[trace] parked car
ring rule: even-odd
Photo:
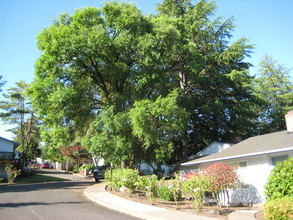
[[[104,179],[104,175],[105,171],[110,167],[108,165],[104,165],[102,166],[98,166],[94,168],[94,175],[93,175],[96,182],[98,182],[101,180],[99,179]]]
[[[49,168],[49,164],[47,163],[40,163],[37,165],[41,168]]]

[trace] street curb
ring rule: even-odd
[[[183,219],[206,220],[216,220],[216,218],[207,217],[179,211],[162,208],[132,201],[124,199],[111,193],[105,191],[105,184],[102,183],[100,186],[96,184],[88,187],[84,190],[84,195],[90,200],[100,205],[113,210],[118,211],[122,213],[143,219],[150,220],[166,220],[164,219],[173,220]]]
[[[119,207],[116,206],[111,203],[98,198],[94,197],[92,193],[89,192],[92,186],[90,186],[84,191],[84,195],[89,199],[94,202],[100,205],[110,209],[113,210],[129,215],[143,219],[150,220],[163,220],[160,218],[156,218],[153,216],[149,216],[145,214],[142,214],[138,212],[136,212],[132,210]],[[114,194],[113,196],[115,196]]]

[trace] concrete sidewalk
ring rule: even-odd
[[[127,200],[106,191],[105,190],[105,183],[101,182],[102,183],[95,184],[87,188],[84,192],[85,196],[94,202],[101,205],[114,210],[133,216],[144,219],[151,220],[162,220],[166,219],[171,220],[185,219],[202,220],[214,220],[218,218],[208,217],[174,210],[161,208]],[[254,215],[258,210],[243,210],[241,211],[237,211],[232,213],[228,216],[229,220],[251,220],[255,219]]]

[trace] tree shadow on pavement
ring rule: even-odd
[[[42,191],[54,189],[61,189],[80,188],[84,188],[86,187],[94,184],[93,182],[85,181],[83,182],[60,182],[40,183],[23,184],[17,185],[9,185],[1,186],[0,188],[0,192],[1,194],[5,193],[14,192],[23,192],[38,191]]]
[[[29,202],[27,203],[7,203],[1,204],[0,202],[0,208],[15,208],[29,206],[36,206],[40,205],[44,206],[50,205],[69,204],[79,204],[82,202],[59,202],[55,203],[57,202],[52,203],[36,202]]]

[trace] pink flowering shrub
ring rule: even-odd
[[[227,190],[238,186],[240,182],[237,174],[235,170],[230,166],[225,164],[220,163],[216,163],[211,165],[203,170],[202,171],[204,175],[210,177],[212,181],[212,185],[209,191],[213,192],[217,200],[218,206],[222,206],[220,204],[219,194],[221,193],[225,193],[226,192],[228,196]]]
[[[190,171],[182,176],[184,180],[185,179],[189,179],[199,176],[199,173],[191,170]]]
[[[5,170],[7,174],[8,181],[9,183],[13,183],[16,177],[21,174],[21,170],[17,170],[13,165],[8,165],[10,164],[6,165]]]
[[[212,186],[211,191],[219,193],[220,191],[229,189],[238,186],[240,182],[237,174],[235,170],[230,166],[225,164],[219,163],[214,163],[208,167],[203,170],[202,169],[203,174],[207,176],[212,177]]]

